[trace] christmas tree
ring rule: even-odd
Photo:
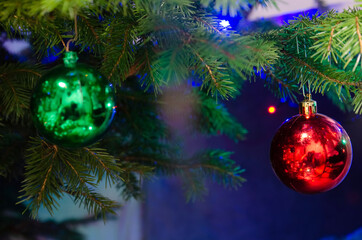
[[[86,1],[82,0],[64,1],[4,0],[0,2],[0,23],[8,38],[27,40],[31,45],[31,52],[27,59],[18,59],[2,53],[0,69],[1,142],[0,175],[13,181],[22,180],[19,196],[21,203],[25,203],[30,214],[36,218],[39,206],[44,206],[51,213],[63,196],[68,195],[94,215],[112,213],[120,204],[97,193],[97,187],[104,178],[107,184],[118,185],[125,199],[142,197],[140,182],[156,174],[177,175],[184,179],[187,199],[191,200],[205,193],[204,179],[210,178],[227,187],[239,187],[245,180],[242,176],[243,169],[231,159],[231,152],[220,149],[204,149],[191,155],[185,154],[178,134],[171,131],[173,123],[179,120],[172,117],[176,111],[186,116],[187,122],[177,122],[190,133],[199,133],[212,136],[224,134],[236,141],[242,140],[248,131],[228,111],[222,103],[238,96],[243,82],[263,75],[265,86],[279,98],[295,102],[303,90],[323,94],[344,110],[362,114],[361,72],[362,66],[362,12],[357,7],[339,13],[332,11],[312,16],[301,16],[279,28],[260,29],[252,28],[239,32],[223,26],[215,14],[220,11],[230,15],[246,15],[252,6],[260,5],[266,7],[277,4],[272,0],[255,1],[209,0],[194,1],[184,0]],[[114,88],[116,114],[110,127],[101,140],[92,145],[69,148],[68,144],[55,144],[44,137],[34,124],[31,103],[32,93],[43,76],[54,66],[62,64],[62,55],[70,50],[78,53],[79,61],[87,64],[101,73]],[[173,105],[181,99],[187,106]],[[50,63],[46,63],[48,58],[56,58]]]

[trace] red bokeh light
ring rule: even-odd
[[[270,106],[268,109],[268,111],[271,115],[272,114],[276,112],[276,108],[274,106]]]

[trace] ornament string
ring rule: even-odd
[[[75,23],[75,33],[74,38],[73,38],[69,40],[68,41],[66,45],[66,52],[69,52],[69,46],[71,42],[75,42],[77,40],[78,36],[77,20],[77,16],[75,13],[74,25]]]

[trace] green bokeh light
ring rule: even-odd
[[[31,108],[34,123],[38,130],[40,135],[46,138],[51,142],[66,147],[80,147],[89,145],[100,139],[111,123],[115,112],[115,100],[113,87],[102,75],[92,68],[86,65],[76,63],[77,57],[74,52],[67,52],[64,60],[64,64],[53,69],[43,76],[33,93],[31,103]]]

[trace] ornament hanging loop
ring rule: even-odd
[[[304,100],[300,102],[299,107],[299,111],[301,115],[304,115],[307,119],[312,116],[316,114],[317,112],[317,102],[311,99],[311,95],[310,93],[306,94],[306,95]]]
[[[78,36],[77,20],[77,14],[74,14],[74,20],[75,30],[75,34],[74,38],[73,38],[69,40],[68,41],[66,45],[66,52],[69,52],[69,46],[71,42],[75,42],[77,40]]]

